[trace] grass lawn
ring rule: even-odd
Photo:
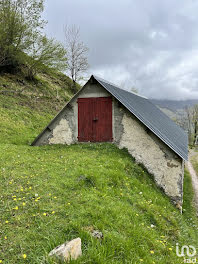
[[[5,263],[52,263],[47,257],[47,253],[56,246],[66,241],[81,236],[83,255],[76,263],[183,263],[175,254],[175,245],[177,241],[180,245],[191,244],[198,247],[198,230],[197,220],[192,212],[193,208],[189,206],[191,202],[188,198],[188,192],[191,187],[188,173],[185,177],[185,212],[183,216],[172,206],[168,199],[158,189],[143,168],[135,164],[125,150],[120,150],[110,144],[88,144],[74,145],[69,147],[59,146],[32,147],[23,145],[3,144],[0,149],[1,187],[0,228],[0,259]],[[105,238],[100,241],[94,238],[86,231],[87,227],[93,227],[103,232]]]
[[[22,103],[24,99],[1,95],[0,100],[0,196],[0,263],[13,264],[27,263],[32,264],[57,263],[47,257],[49,251],[56,246],[77,237],[82,238],[82,246],[83,256],[73,263],[107,264],[120,263],[131,263],[160,264],[183,263],[183,259],[176,256],[175,248],[176,242],[180,245],[194,245],[198,250],[198,221],[192,203],[192,189],[190,177],[186,171],[185,176],[184,201],[184,211],[183,215],[172,205],[167,197],[158,189],[148,173],[140,166],[135,163],[126,150],[120,150],[112,144],[83,144],[68,146],[52,146],[32,147],[28,145],[47,123],[54,113],[48,109],[46,104],[46,109],[37,109]],[[93,228],[103,232],[104,237],[101,241],[92,237],[88,230]]]

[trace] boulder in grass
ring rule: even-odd
[[[58,258],[64,261],[68,262],[71,260],[75,260],[82,255],[81,243],[81,239],[79,238],[77,238],[58,246],[52,250],[49,254],[49,256],[57,257]]]

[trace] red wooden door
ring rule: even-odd
[[[78,101],[78,141],[85,142],[103,142],[112,141],[112,98],[110,97],[100,97],[98,98],[79,98]]]

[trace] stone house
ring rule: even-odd
[[[188,159],[188,139],[187,134],[159,109],[151,102],[146,98],[119,88],[112,84],[102,79],[92,75],[89,80],[81,89],[66,105],[38,136],[31,145],[37,146],[47,144],[64,144],[68,145],[79,142],[111,142],[115,144],[120,148],[127,148],[129,153],[134,157],[137,162],[143,164],[146,168],[154,177],[156,183],[171,199],[176,204],[180,207],[182,206],[183,194],[184,161]]]

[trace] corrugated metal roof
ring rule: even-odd
[[[152,103],[149,99],[127,91],[120,88],[94,75],[92,77],[96,80],[111,94],[121,103],[133,114],[147,127],[158,137],[176,153],[182,158],[188,161],[188,138],[187,133],[174,122],[166,115]]]

